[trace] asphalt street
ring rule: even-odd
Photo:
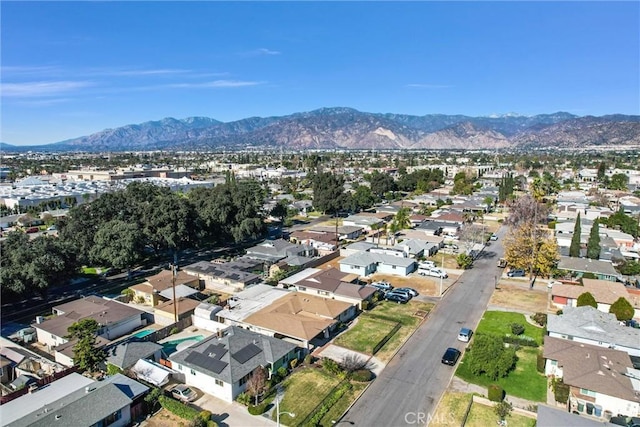
[[[453,347],[463,351],[467,344],[456,340],[461,326],[475,329],[486,309],[497,280],[502,273],[502,269],[497,268],[497,261],[503,254],[502,239],[505,233],[502,229],[498,234],[499,240],[486,247],[471,269],[465,271],[457,283],[448,291],[430,314],[429,318],[411,337],[389,363],[381,374],[339,421],[349,425],[374,426],[437,425],[447,421],[434,419],[436,408],[455,371],[455,367],[450,367],[441,363],[441,359],[447,347]]]

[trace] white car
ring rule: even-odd
[[[436,268],[436,266],[434,262],[432,261],[421,261],[418,265],[420,269],[427,269]]]
[[[429,276],[443,278],[448,278],[448,276],[446,272],[438,268],[430,268],[428,269],[422,269],[418,270],[418,274],[425,276]]]

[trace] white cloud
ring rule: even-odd
[[[5,83],[1,85],[1,95],[4,97],[32,97],[55,96],[59,94],[71,92],[88,87],[93,86],[93,82],[83,81],[41,81],[37,82]]]
[[[412,83],[414,84],[407,84],[406,87],[411,88],[432,89],[442,89],[454,87],[452,85],[432,84]]]
[[[261,48],[254,50],[240,53],[240,55],[245,56],[270,56],[279,55],[282,53],[279,51],[273,50],[265,48]]]
[[[185,88],[228,88],[241,87],[254,86],[264,84],[264,82],[258,81],[227,80],[216,80],[212,81],[193,83],[177,83],[160,86],[158,87]]]
[[[120,76],[129,76],[133,77],[140,76],[163,75],[171,75],[191,73],[191,70],[181,69],[130,69],[128,70],[117,70],[111,71],[105,70],[100,73],[105,75]]]
[[[15,102],[21,106],[34,107],[47,107],[64,103],[72,101],[72,98],[44,98],[40,99],[26,99]]]

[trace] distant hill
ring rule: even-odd
[[[486,117],[433,114],[422,116],[386,113],[368,113],[349,108],[326,108],[277,117],[254,117],[226,123],[203,117],[194,117],[181,120],[169,118],[105,130],[94,134],[29,149],[96,151],[123,151],[164,149],[187,150],[211,150],[223,148],[276,147],[295,149],[328,148],[357,149],[487,149],[545,147],[572,148],[584,146],[621,145],[640,145],[640,116],[612,115],[597,117],[590,116],[580,117],[564,112],[527,116],[514,114]]]

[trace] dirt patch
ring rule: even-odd
[[[180,417],[177,416],[170,412],[165,409],[161,409],[158,413],[146,420],[144,425],[147,427],[174,427],[187,426],[189,422]]]
[[[420,295],[429,296],[438,296],[440,288],[440,279],[435,277],[417,275],[415,273],[410,276],[397,276],[382,274],[375,274],[371,276],[371,281],[388,281],[393,287],[411,287],[418,291]],[[455,275],[450,275],[449,278],[443,280],[443,292],[459,277]]]
[[[547,292],[542,290],[523,288],[522,286],[500,283],[498,289],[495,290],[489,302],[490,305],[525,311],[533,313],[538,312],[547,313],[548,296]]]

